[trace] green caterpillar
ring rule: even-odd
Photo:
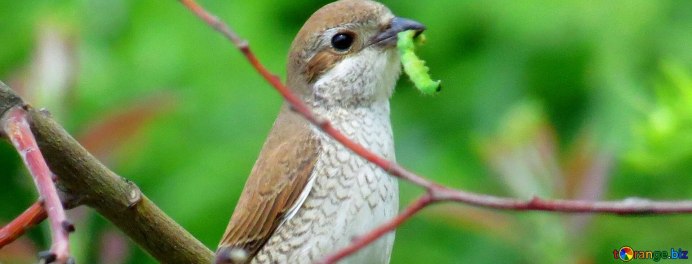
[[[435,94],[441,90],[440,80],[436,81],[432,80],[428,72],[429,68],[425,66],[425,62],[417,57],[414,51],[416,45],[422,45],[426,39],[422,33],[416,36],[416,31],[412,30],[408,30],[398,33],[398,40],[397,45],[404,71],[409,77],[420,92],[427,95]],[[415,38],[415,45],[414,42],[414,36]]]

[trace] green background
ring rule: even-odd
[[[608,1],[476,1],[438,0],[434,1],[384,1],[396,15],[426,23],[428,43],[418,53],[430,67],[432,76],[443,80],[443,91],[437,96],[421,96],[403,76],[391,101],[398,161],[406,167],[443,184],[472,191],[504,196],[614,200],[635,197],[668,200],[692,199],[692,1],[636,0]],[[89,141],[93,151],[117,173],[137,183],[152,200],[210,248],[215,248],[282,100],[226,40],[206,26],[175,1],[119,0],[42,1],[0,1],[0,79],[19,91],[36,107],[47,107],[66,128],[81,141]],[[692,249],[692,216],[649,216],[573,215],[533,212],[506,212],[442,203],[425,210],[399,228],[391,263],[613,263],[612,251],[626,245],[638,250]],[[207,1],[200,2],[223,19],[248,41],[261,61],[285,80],[285,59],[290,42],[304,21],[326,1]],[[77,230],[70,241],[78,263],[152,263],[156,262],[124,238],[106,220],[86,208],[71,211]],[[0,223],[9,221],[37,199],[33,184],[9,143],[0,143]],[[49,248],[45,223],[14,244],[0,251],[1,263],[34,263],[36,252]],[[422,193],[420,189],[402,181],[402,207]]]

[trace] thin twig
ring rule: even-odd
[[[692,201],[662,202],[635,198],[631,198],[620,201],[588,201],[566,200],[544,200],[537,197],[527,201],[522,201],[517,199],[503,198],[492,196],[482,195],[444,188],[434,187],[428,193],[412,203],[401,214],[367,233],[355,240],[347,247],[339,250],[327,256],[321,263],[326,264],[334,263],[356,252],[386,234],[394,230],[400,225],[422,209],[436,202],[453,201],[488,208],[521,211],[548,211],[568,213],[606,213],[623,215],[640,214],[661,214],[688,213],[692,212]]]
[[[3,128],[11,142],[19,153],[30,173],[33,177],[39,193],[43,200],[44,207],[46,210],[50,225],[52,241],[52,245],[50,250],[51,254],[48,258],[53,259],[59,263],[65,263],[69,258],[69,234],[74,228],[67,218],[53,179],[53,174],[50,170],[42,154],[32,133],[29,125],[27,112],[22,107],[14,107],[7,112],[3,124]]]
[[[44,220],[47,216],[46,212],[43,207],[42,201],[38,201],[33,204],[19,216],[1,228],[0,229],[0,249],[7,245],[11,243],[20,237],[30,228],[38,224]]]
[[[388,160],[380,156],[361,145],[351,140],[339,131],[329,121],[317,117],[307,105],[290,89],[281,82],[280,79],[266,69],[251,51],[246,41],[239,38],[237,34],[233,31],[224,23],[215,16],[206,11],[193,0],[180,0],[186,7],[201,19],[228,39],[243,53],[250,63],[284,98],[292,107],[296,111],[312,124],[318,127],[337,141],[360,156],[380,167],[392,175],[409,181],[415,184],[429,189],[438,185],[407,170],[396,163]]]
[[[319,263],[324,264],[334,263],[354,253],[373,242],[382,236],[394,230],[404,222],[424,208],[435,201],[430,193],[427,193],[410,204],[404,211],[394,218],[365,234],[353,240],[350,245],[328,256]]]
[[[489,208],[522,211],[547,211],[571,213],[606,213],[622,215],[641,214],[665,214],[692,213],[692,201],[668,201],[662,202],[631,198],[621,201],[607,201],[544,200],[537,197],[527,201],[473,193],[447,187],[438,184],[407,170],[398,164],[380,156],[348,138],[334,127],[329,121],[318,118],[302,100],[261,64],[250,50],[247,42],[242,39],[223,22],[200,6],[193,0],[180,0],[188,9],[232,42],[246,57],[250,63],[284,98],[293,108],[297,112],[310,122],[347,148],[396,177],[406,180],[422,187],[426,190],[426,194],[407,208],[402,214],[364,235],[349,246],[325,258],[324,263],[332,263],[355,252],[385,234],[391,231],[425,207],[435,202],[446,201],[451,201]]]
[[[486,195],[443,187],[431,189],[435,201],[453,201],[481,207],[506,210],[521,211],[546,211],[568,213],[598,213],[619,215],[670,214],[683,214],[692,213],[692,200],[670,201],[654,201],[642,198],[629,198],[619,201],[596,201],[574,200],[551,200],[534,197],[529,200],[524,200]]]
[[[557,200],[543,200],[536,198],[530,201],[478,194],[464,191],[443,186],[407,170],[398,164],[380,156],[348,138],[334,127],[329,121],[318,118],[301,99],[296,96],[289,88],[282,83],[261,64],[247,47],[247,42],[242,40],[216,17],[210,14],[192,0],[181,0],[189,9],[208,24],[232,41],[248,59],[253,66],[284,98],[296,111],[314,125],[319,127],[326,133],[350,150],[386,171],[392,175],[411,182],[424,188],[433,194],[434,200],[439,201],[456,201],[474,205],[498,209],[550,211],[565,212],[593,212],[623,214],[655,213],[659,214],[688,213],[692,212],[692,201],[670,202],[657,202],[647,201],[645,205],[633,201],[615,202],[600,202]],[[652,205],[663,206],[657,210],[653,210]],[[590,209],[588,205],[593,205]]]

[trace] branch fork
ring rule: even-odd
[[[25,105],[22,101],[11,89],[0,82],[0,134],[4,134],[17,148],[18,153],[26,153],[22,156],[27,167],[36,180],[41,198],[18,217],[0,229],[0,248],[19,237],[28,229],[49,217],[53,242],[50,250],[40,253],[41,263],[57,262],[62,263],[70,263],[74,260],[69,257],[68,233],[73,230],[73,226],[64,216],[64,209],[84,205],[91,207],[121,230],[142,248],[161,263],[211,263],[214,257],[213,253],[204,245],[159,209],[144,195],[134,183],[126,180],[108,169],[88,152],[44,111],[37,110]],[[52,179],[52,175],[59,175],[60,191],[56,188]],[[59,205],[61,196],[63,206]]]

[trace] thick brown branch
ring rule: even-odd
[[[110,221],[159,261],[165,263],[212,263],[213,253],[184,229],[164,213],[142,194],[135,184],[119,176],[105,167],[72,138],[63,128],[42,112],[26,107],[32,130],[39,146],[50,168],[58,177],[58,184],[64,192],[75,197],[83,204],[93,208]],[[23,106],[21,100],[4,84],[0,83],[0,115],[15,106]]]
[[[198,241],[190,234],[158,208],[145,196],[141,193],[135,184],[113,173],[95,159],[51,119],[36,111],[32,111],[32,125],[39,141],[40,147],[48,158],[49,165],[60,176],[59,180],[68,193],[79,194],[87,205],[93,208],[112,222],[159,261],[166,263],[209,263],[213,258],[211,251]]]

